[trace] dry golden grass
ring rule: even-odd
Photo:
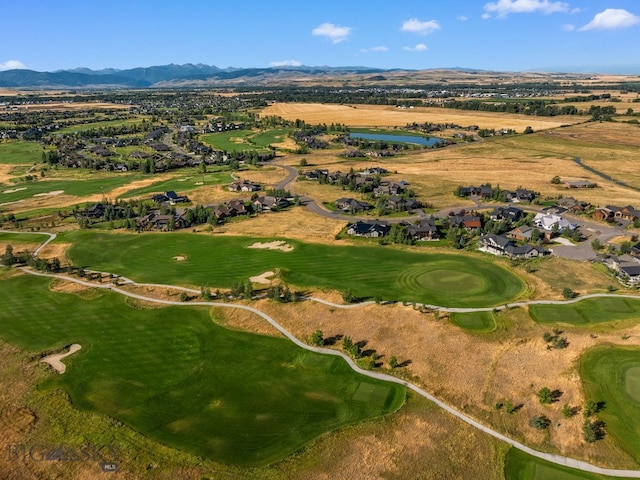
[[[402,126],[412,122],[455,123],[464,127],[477,124],[480,128],[509,128],[521,132],[529,125],[535,130],[540,130],[559,127],[564,124],[573,124],[585,119],[576,116],[556,117],[538,117],[510,114],[487,112],[473,112],[432,107],[420,107],[412,109],[400,109],[390,106],[365,105],[309,104],[289,103],[276,103],[262,110],[261,115],[277,115],[289,120],[302,119],[311,124],[328,123],[340,123],[355,127],[379,127]]]
[[[9,183],[10,179],[14,176],[10,174],[10,173],[13,167],[13,165],[7,164],[0,164],[0,184],[4,184]]]
[[[623,330],[632,337],[622,341],[619,333],[605,333],[593,339],[588,333],[577,331],[566,332],[570,345],[564,350],[547,350],[541,334],[548,330],[532,322],[523,308],[498,314],[499,323],[509,325],[509,329],[485,335],[472,335],[451,324],[441,313],[437,321],[432,314],[421,314],[410,307],[398,305],[368,306],[353,310],[342,310],[309,302],[293,305],[284,305],[261,301],[256,306],[274,317],[299,338],[306,338],[316,329],[322,330],[325,336],[348,335],[355,341],[368,341],[364,349],[375,349],[384,365],[393,354],[400,361],[411,360],[410,364],[399,371],[456,408],[538,447],[545,447],[545,437],[527,425],[533,414],[543,413],[553,420],[549,442],[554,449],[566,455],[594,460],[606,464],[629,464],[629,459],[609,446],[602,448],[585,446],[580,433],[582,421],[580,416],[567,420],[562,417],[561,408],[565,402],[578,407],[584,403],[581,383],[575,368],[577,360],[586,349],[602,343],[640,345],[640,324]],[[563,391],[561,401],[550,406],[540,406],[535,392],[545,386]],[[523,403],[522,410],[512,416],[494,409],[495,402]]]
[[[35,104],[21,105],[17,105],[19,111],[40,111],[44,110],[57,111],[70,111],[94,109],[98,109],[129,110],[130,105],[116,104],[104,102],[76,102],[72,103],[62,102],[50,102],[52,103]]]

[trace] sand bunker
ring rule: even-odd
[[[49,355],[41,359],[40,361],[48,364],[55,370],[60,374],[64,374],[66,370],[65,364],[63,364],[61,360],[70,355],[76,352],[81,349],[81,344],[72,344],[70,347],[68,352],[60,354],[55,354]]]
[[[22,191],[27,189],[27,187],[19,187],[21,188],[17,188],[5,190],[1,193],[5,194],[8,194],[17,192]]]
[[[20,203],[24,202],[24,200],[18,200],[16,201],[0,203],[0,206],[5,206]]]
[[[59,195],[65,192],[63,191],[65,190],[55,190],[57,191],[53,191],[42,193],[32,195],[35,197],[52,196]]]
[[[174,260],[179,261],[184,261],[188,258],[187,257],[186,255],[180,255],[173,257]]]
[[[289,252],[293,250],[293,246],[289,245],[284,241],[274,241],[270,242],[257,242],[247,247],[248,248],[259,249],[280,250],[285,252]]]
[[[271,282],[270,278],[274,276],[276,274],[272,271],[267,271],[260,275],[251,277],[249,279],[252,283],[265,284],[270,284]]]

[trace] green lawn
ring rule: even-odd
[[[159,193],[172,190],[180,192],[196,189],[203,185],[203,175],[195,172],[189,176],[184,176],[154,183],[150,185],[127,192],[122,198],[131,198],[154,193]],[[229,173],[208,173],[204,175],[204,185],[215,185],[228,183],[232,183],[233,179]]]
[[[79,124],[71,125],[60,129],[56,132],[66,134],[100,128],[110,126],[120,126],[134,124],[140,124],[143,120],[140,118],[132,118],[128,119],[104,120],[90,123]]]
[[[606,476],[593,473],[585,472],[567,467],[554,464],[530,455],[515,448],[511,448],[508,452],[505,459],[505,480],[612,480],[619,477]]]
[[[640,348],[610,347],[599,347],[589,351],[580,358],[580,373],[583,383],[586,398],[597,402],[606,401],[606,406],[597,416],[606,423],[606,430],[628,454],[640,462]]]
[[[29,164],[40,163],[42,160],[42,153],[43,149],[42,145],[37,142],[17,141],[11,141],[9,142],[0,142],[0,164]]]
[[[94,194],[107,193],[113,189],[127,184],[137,179],[142,178],[140,174],[122,174],[94,179],[88,178],[84,180],[43,180],[31,182],[26,182],[9,185],[0,186],[0,203],[11,202],[21,200],[32,197],[37,194],[41,194],[51,192],[62,191],[66,194],[80,197]]]
[[[468,313],[452,313],[451,316],[452,321],[461,328],[474,332],[481,333],[485,333],[493,331],[496,327],[496,323],[492,312],[472,312]]]
[[[640,319],[640,298],[637,300],[625,298],[604,297],[602,298],[589,298],[576,303],[565,305],[533,305],[529,307],[530,314],[535,321],[542,324],[567,324],[581,326],[586,326],[618,321]]]
[[[525,285],[521,279],[493,262],[477,257],[440,253],[411,252],[388,246],[330,246],[286,240],[295,249],[291,252],[245,248],[255,242],[272,240],[243,237],[214,236],[185,233],[112,234],[90,231],[77,231],[60,235],[60,241],[74,243],[68,254],[75,265],[121,274],[142,282],[201,285],[224,288],[230,288],[232,281],[280,269],[284,280],[299,287],[331,288],[343,291],[350,288],[355,297],[372,298],[378,295],[385,300],[401,300],[450,306],[492,306],[514,300],[524,291]],[[177,262],[173,258],[179,255],[187,256],[187,261]]]
[[[284,458],[325,432],[395,411],[404,403],[405,387],[356,375],[341,358],[308,352],[287,340],[226,329],[214,323],[205,307],[130,308],[122,296],[109,292],[101,292],[96,296],[56,293],[47,289],[48,279],[20,276],[2,281],[0,291],[0,337],[26,351],[35,353],[79,342],[83,349],[64,360],[68,370],[64,375],[52,374],[39,389],[62,388],[69,392],[74,406],[113,417],[145,435],[164,444],[221,462],[242,466],[265,465]]]
[[[225,132],[220,132],[203,135],[200,137],[203,142],[210,145],[216,149],[225,150],[229,152],[255,150],[259,152],[270,152],[268,146],[273,143],[278,143],[283,141],[291,130],[286,129],[274,129],[263,132],[257,132],[250,130],[237,130]]]
[[[48,237],[48,235],[42,234],[12,233],[8,233],[0,232],[0,242],[5,242],[10,244],[15,247],[21,244],[26,244],[41,243],[45,241]]]

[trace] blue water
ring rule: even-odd
[[[443,140],[436,137],[425,137],[402,135],[375,134],[361,133],[350,133],[350,138],[356,138],[377,141],[384,141],[392,143],[408,143],[417,144],[430,147]]]

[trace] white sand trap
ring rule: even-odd
[[[201,181],[197,182],[193,183],[196,185],[202,185],[205,183]]]
[[[183,182],[189,179],[190,178],[181,178],[176,180],[179,182]]]
[[[247,247],[248,248],[259,249],[280,250],[286,252],[294,251],[292,246],[283,241],[273,241],[271,242],[257,242]]]
[[[27,187],[19,187],[21,188],[17,188],[5,190],[1,193],[5,194],[8,194],[17,192],[22,191],[27,189]]]
[[[49,355],[41,359],[40,361],[48,364],[55,370],[60,374],[64,374],[66,370],[66,366],[61,360],[70,355],[76,352],[81,349],[81,344],[72,344],[70,347],[68,352],[60,354],[55,354]]]
[[[64,193],[64,190],[55,190],[57,191],[53,191],[42,193],[32,195],[35,197],[52,196],[58,195]]]
[[[172,258],[175,260],[178,261],[184,261],[188,258],[184,255],[179,255]]]
[[[15,204],[20,203],[25,201],[23,200],[18,200],[16,201],[0,203],[0,206],[3,206]]]
[[[270,278],[274,276],[276,274],[272,271],[267,271],[260,275],[251,277],[249,279],[252,283],[265,284],[269,284],[271,283]]]

